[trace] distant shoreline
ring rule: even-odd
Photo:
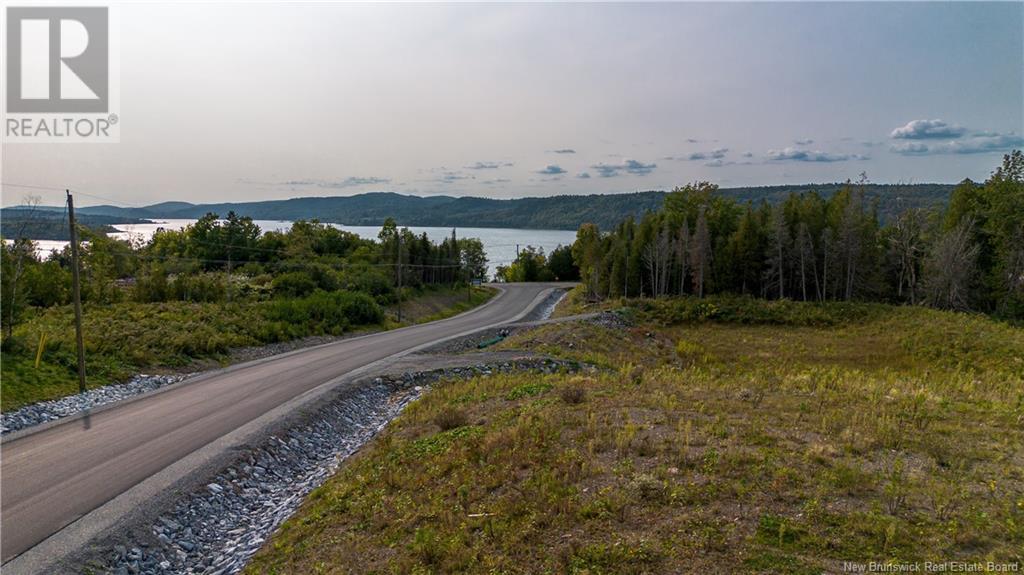
[[[86,206],[77,209],[78,214],[134,219],[196,219],[212,211],[222,217],[231,211],[257,220],[290,221],[316,219],[322,222],[348,226],[380,226],[389,217],[405,226],[438,227],[466,227],[500,229],[575,230],[583,223],[595,223],[602,229],[611,229],[628,216],[639,217],[648,212],[660,209],[667,191],[645,191],[616,194],[570,195],[509,199],[493,199],[477,197],[417,196],[377,192],[346,196],[307,197],[253,202],[194,204],[183,202],[164,202],[143,207],[123,207],[110,205]],[[884,221],[901,210],[912,207],[926,208],[945,205],[955,184],[865,184],[863,188],[867,199],[878,203],[880,218]],[[793,193],[815,192],[827,198],[848,184],[829,183],[731,188],[720,189],[717,193],[743,204],[778,203]],[[38,209],[51,213],[61,213],[64,207],[46,206]],[[4,208],[4,213],[18,208]]]

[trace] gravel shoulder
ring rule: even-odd
[[[485,351],[459,354],[410,354],[369,375],[359,377],[313,404],[263,431],[258,438],[232,450],[181,481],[124,519],[104,536],[90,542],[83,550],[48,573],[74,573],[83,569],[120,574],[193,573],[227,574],[240,571],[274,529],[295,511],[305,495],[328,478],[345,459],[357,451],[429,386],[442,379],[465,378],[517,371],[548,373],[585,369],[576,362],[519,351]]]

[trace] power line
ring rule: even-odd
[[[65,188],[60,188],[48,186],[10,182],[0,182],[0,187],[12,187],[45,191],[65,192]],[[79,189],[75,189],[74,194],[85,196],[92,198],[123,205],[123,206],[142,209],[142,206],[125,201],[83,191]]]
[[[244,261],[220,259],[199,258],[187,256],[171,255],[142,254],[130,251],[114,254],[114,257],[129,257],[146,261],[155,261],[191,263],[222,264],[234,263],[239,264],[253,263],[266,267],[308,267],[323,266],[337,269],[360,268],[370,267],[377,268],[393,268],[397,264],[391,263],[337,262],[321,262],[297,260],[283,260],[266,262],[256,261]],[[403,267],[422,269],[442,269],[461,268],[463,264],[424,264],[402,263]]]
[[[57,188],[46,186],[23,184],[8,182],[0,182],[0,187],[16,187],[30,189],[35,189],[49,191],[56,191],[60,192],[65,190],[61,188]]]

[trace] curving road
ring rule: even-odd
[[[194,451],[292,399],[356,369],[399,353],[495,325],[515,321],[529,311],[548,290],[559,284],[505,284],[499,294],[487,304],[453,318],[344,340],[238,365],[192,379],[163,391],[146,395],[95,412],[86,420],[73,418],[58,425],[16,435],[0,445],[0,559],[6,563],[89,512]]]

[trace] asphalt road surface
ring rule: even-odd
[[[477,329],[508,322],[525,313],[537,297],[555,284],[508,284],[490,303],[453,318],[345,340],[268,359],[254,361],[156,393],[119,404],[92,414],[88,421],[76,419],[0,443],[0,517],[2,562],[7,562],[79,518],[190,453],[249,422],[293,398],[360,367],[409,349]]]

